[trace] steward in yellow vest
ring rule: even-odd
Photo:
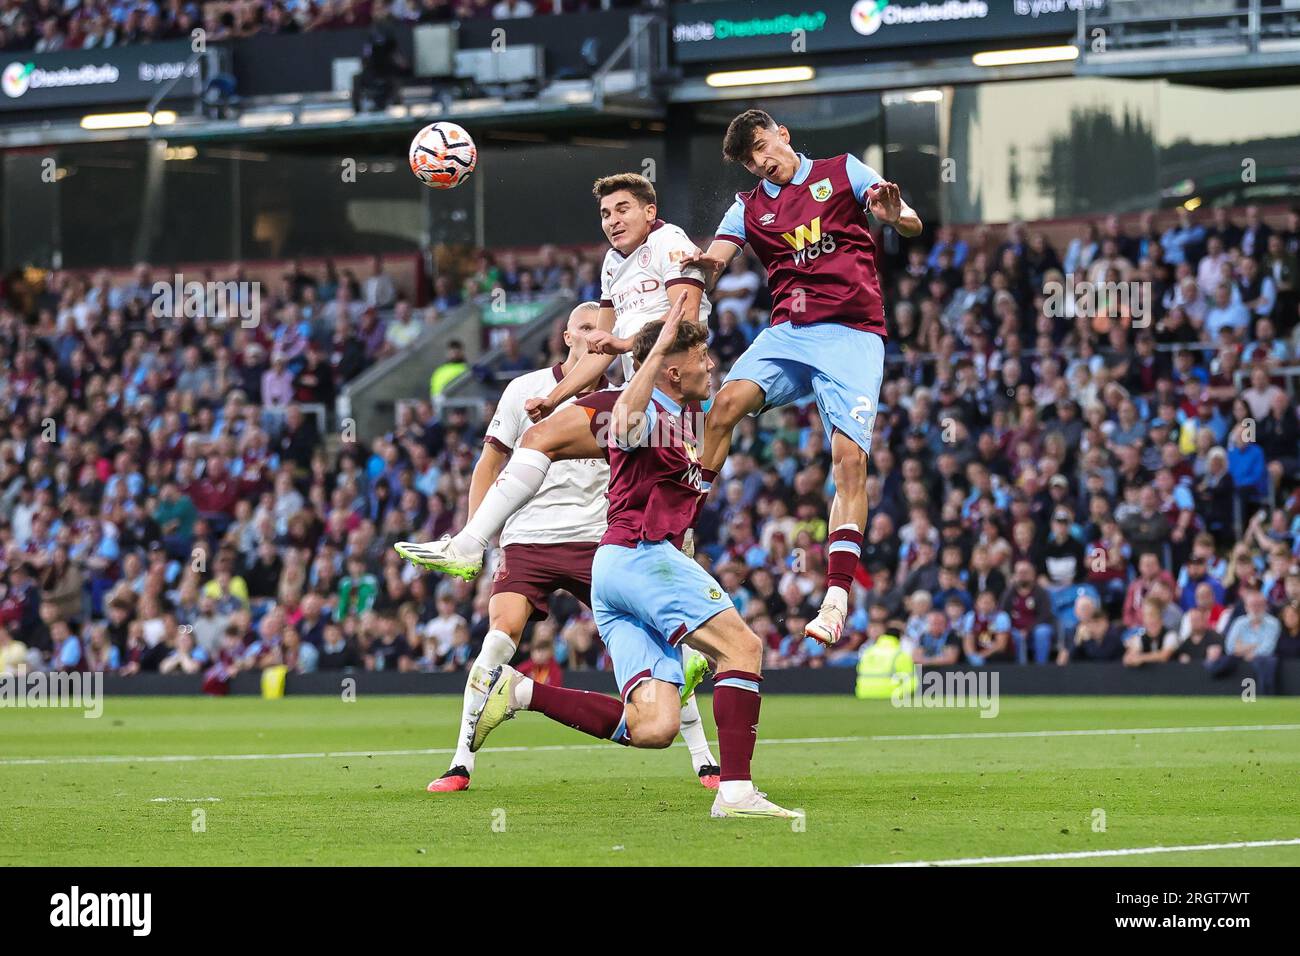
[[[856,694],[857,699],[890,699],[898,688],[904,694],[910,693],[915,682],[915,665],[909,652],[901,649],[899,638],[892,634],[884,634],[862,652],[857,667]]]

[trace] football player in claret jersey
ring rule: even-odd
[[[489,630],[467,676],[460,733],[450,768],[427,786],[430,793],[467,791],[476,760],[470,748],[471,720],[484,703],[488,678],[494,667],[512,660],[528,621],[545,618],[551,593],[564,588],[590,607],[591,569],[597,546],[606,529],[605,515],[609,468],[603,456],[557,462],[534,497],[510,518],[500,534],[501,553],[492,581],[489,609]],[[506,388],[485,436],[484,448],[471,478],[468,509],[472,515],[531,423],[524,411],[525,401],[547,393],[585,354],[585,335],[595,328],[599,303],[585,302],[572,309],[563,337],[570,350],[565,362],[516,377]],[[692,687],[703,674],[703,658],[692,662],[695,668],[682,705],[681,730],[701,784],[715,789],[720,772],[707,740]]]
[[[491,731],[520,710],[533,710],[590,735],[637,747],[669,747],[679,728],[678,688],[684,683],[681,645],[692,646],[717,661],[713,700],[721,758],[721,781],[710,815],[717,817],[792,817],[800,815],[775,805],[755,788],[749,773],[759,722],[762,642],[744,622],[718,581],[679,550],[686,532],[695,519],[705,495],[688,404],[709,397],[713,363],[707,351],[707,330],[697,322],[682,321],[683,301],[677,301],[666,320],[646,325],[633,340],[639,368],[612,408],[608,432],[610,467],[607,525],[592,567],[592,605],[601,636],[612,658],[622,699],[538,684],[503,663],[492,675],[486,702],[474,723],[472,747],[477,750]]]
[[[529,417],[538,424],[526,432],[510,460],[461,531],[434,543],[401,542],[395,547],[405,559],[424,568],[471,579],[480,572],[487,546],[511,515],[538,492],[553,461],[604,457],[605,451],[591,427],[589,414],[563,402],[594,387],[610,365],[610,355],[627,353],[632,337],[648,322],[665,317],[673,303],[682,302],[683,320],[704,325],[710,308],[703,295],[704,273],[683,263],[700,252],[680,228],[658,220],[655,188],[644,176],[628,173],[601,178],[594,185],[603,230],[611,246],[602,269],[602,296],[596,329],[587,336],[588,351],[545,396],[524,403]],[[604,406],[587,411],[605,421],[618,395],[616,391],[596,392]],[[630,358],[624,358],[625,378],[631,375]]]
[[[686,261],[718,274],[747,244],[766,268],[773,302],[771,321],[731,368],[706,417],[701,464],[716,473],[727,457],[734,427],[745,416],[814,396],[831,448],[835,497],[830,508],[827,587],[819,615],[806,626],[806,634],[830,646],[840,639],[867,518],[867,463],[883,374],[886,328],[869,213],[907,238],[921,234],[922,224],[914,211],[902,200],[899,189],[849,154],[813,160],[792,149],[789,131],[765,112],[750,109],[733,119],[724,137],[723,156],[761,179],[754,189],[736,196],[707,252]]]

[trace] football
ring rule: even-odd
[[[422,183],[433,188],[448,189],[462,184],[476,168],[477,148],[469,133],[458,125],[450,122],[435,122],[421,129],[412,140],[409,151],[410,169]]]

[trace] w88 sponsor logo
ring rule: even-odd
[[[821,217],[816,217],[808,224],[801,224],[792,233],[782,233],[782,237],[794,250],[793,260],[796,265],[801,267],[822,255],[834,252],[836,247],[835,237],[832,233],[821,234]]]
[[[793,257],[794,263],[801,267],[825,254],[833,253],[836,249],[836,243],[834,234],[827,233],[821,236],[817,242],[805,246],[801,249],[795,251]]]

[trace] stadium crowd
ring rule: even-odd
[[[600,0],[209,0],[203,3],[184,0],[5,0],[0,6],[0,50],[38,53],[80,49],[96,49],[169,40],[190,40],[194,30],[203,29],[207,40],[218,41],[268,34],[286,34],[322,30],[362,28],[385,22],[433,23],[489,17],[498,20],[602,9]],[[612,6],[636,6],[624,0],[614,0]]]
[[[894,630],[920,663],[1027,661],[1039,664],[1200,662],[1219,675],[1250,659],[1266,685],[1277,657],[1300,657],[1300,421],[1283,372],[1300,360],[1296,278],[1300,213],[1275,232],[1248,209],[1241,224],[1225,211],[1125,232],[1116,218],[1088,224],[1061,250],[1024,223],[965,235],[946,229],[889,262],[885,287],[891,333],[869,477],[871,516],[845,638],[828,650],[801,635],[823,591],[830,458],[814,404],[746,419],[698,524],[698,550],[767,647],[767,667],[852,666],[869,640]],[[300,672],[347,669],[457,670],[472,659],[486,631],[490,571],[471,583],[418,574],[391,550],[395,540],[436,538],[462,524],[469,481],[490,409],[480,417],[424,399],[401,406],[393,431],[358,442],[321,431],[313,411],[374,360],[404,347],[445,309],[498,288],[524,298],[552,290],[595,299],[598,256],[548,249],[530,258],[481,252],[458,275],[440,274],[423,317],[397,294],[378,260],[368,278],[292,268],[251,327],[224,317],[157,316],[148,265],[115,286],[107,276],[33,275],[5,287],[0,334],[0,667],[198,674],[218,694],[235,673],[279,664]],[[721,375],[765,324],[770,301],[757,266],[740,256],[713,290],[712,346]],[[533,666],[549,675],[609,665],[588,610],[561,594],[525,637]],[[494,371],[499,379],[563,359],[559,325],[542,355],[522,355],[512,346]]]

